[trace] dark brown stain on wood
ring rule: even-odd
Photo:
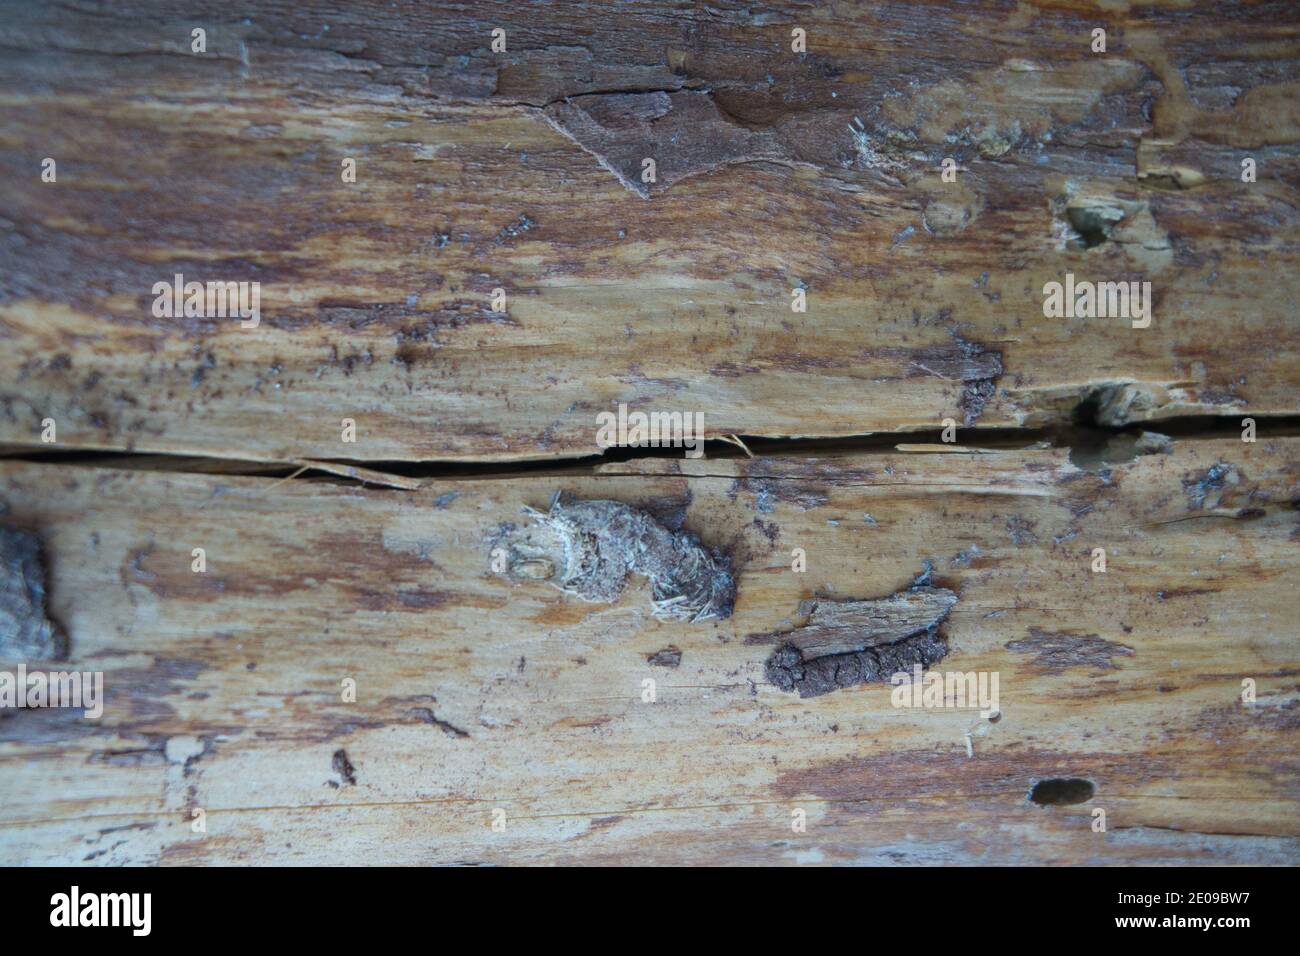
[[[646,656],[648,665],[669,668],[676,668],[680,665],[682,658],[682,651],[678,648],[671,645]]]
[[[333,755],[331,765],[334,771],[340,778],[343,783],[349,785],[355,785],[357,781],[355,768],[344,749],[337,749]]]
[[[445,720],[438,718],[431,708],[418,708],[411,711],[411,715],[421,721],[436,727],[449,736],[456,738],[469,738],[469,733]]]

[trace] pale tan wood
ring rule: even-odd
[[[6,522],[38,531],[50,557],[52,615],[70,630],[74,667],[103,669],[110,703],[100,722],[66,712],[15,711],[0,716],[0,863],[447,862],[1300,863],[1297,780],[1298,620],[1294,590],[1298,438],[1176,441],[1172,451],[1114,465],[1108,477],[1080,472],[1059,449],[936,455],[892,451],[822,459],[663,460],[605,466],[600,474],[430,482],[420,491],[361,488],[326,480],[251,478],[5,462],[0,468]],[[695,626],[654,621],[643,581],[612,605],[585,604],[541,582],[511,585],[489,568],[493,537],[559,490],[684,514],[684,525],[734,555],[740,587],[733,618]],[[801,700],[763,682],[767,646],[745,641],[791,618],[803,598],[881,598],[907,585],[928,558],[959,599],[944,625],[952,646],[940,669],[1000,672],[1002,719],[990,724],[971,711],[898,710],[881,684]],[[1026,800],[1036,779],[1087,777],[1098,789],[1086,804],[1042,808]],[[677,669],[649,666],[647,656],[672,645],[682,651]],[[357,782],[344,783],[333,761],[344,749]],[[191,548],[207,549],[207,574],[190,572]],[[190,810],[207,810],[207,835],[190,832]],[[1093,547],[1107,548],[1108,573],[1090,571]],[[792,548],[807,549],[808,573],[790,571]],[[1241,681],[1258,681],[1258,703],[1242,705]],[[357,680],[357,703],[340,702],[342,678]],[[1107,810],[1108,833],[1091,832],[1093,807]],[[657,680],[657,703],[641,702],[643,679]],[[790,831],[795,808],[807,811],[807,833]],[[504,833],[490,829],[496,807],[508,813]],[[1218,464],[1222,488],[1204,480]]]

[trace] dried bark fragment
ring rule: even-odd
[[[706,548],[691,531],[670,531],[648,513],[616,501],[571,499],[557,493],[547,514],[525,507],[537,525],[509,545],[508,572],[512,577],[550,580],[555,586],[586,601],[608,603],[618,599],[631,572],[649,577],[653,590],[653,614],[661,620],[696,622],[730,617],[734,604],[735,586],[729,559],[715,549]]]
[[[682,658],[682,651],[675,646],[671,645],[647,656],[647,663],[651,666],[658,666],[670,668],[676,668],[680,665]]]
[[[785,641],[768,659],[764,668],[768,680],[783,691],[797,690],[801,697],[810,697],[869,682],[888,680],[894,673],[911,670],[916,663],[925,668],[943,658],[948,647],[936,630],[958,599],[954,591],[918,585],[883,599],[860,601],[827,601],[805,602],[800,609],[807,621],[789,633],[769,635]]]
[[[66,637],[46,616],[45,570],[41,561],[39,540],[33,535],[17,529],[0,528],[0,657],[30,660],[57,659],[66,655]]]

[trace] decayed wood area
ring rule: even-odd
[[[107,703],[98,721],[66,709],[0,709],[0,863],[1300,863],[1300,655],[1294,585],[1300,488],[1296,243],[1300,150],[1300,22],[1291,3],[1014,3],[410,4],[32,3],[0,3],[0,523],[39,540],[49,612],[68,659],[0,663],[103,672]],[[639,574],[600,604],[551,585],[567,552],[518,542],[559,493],[643,508],[658,561],[683,553],[717,578],[650,583]],[[618,407],[702,413],[709,438],[741,436],[756,456],[710,441],[708,458],[597,454],[597,414]],[[875,669],[943,653],[938,669],[1000,675],[999,710],[899,708]],[[1044,285],[1066,280],[1151,282],[1151,320],[1044,317]],[[260,318],[155,315],[153,287],[180,272],[188,282],[260,282]],[[1034,802],[1034,785],[1059,778],[1070,802]],[[963,427],[955,444],[936,444],[945,418]]]
[[[1295,862],[1297,858],[1297,674],[1294,591],[1296,439],[1180,441],[1174,451],[1115,466],[1107,478],[1080,472],[1060,450],[680,462],[608,466],[599,474],[437,482],[416,493],[332,484],[9,463],[2,468],[10,519],[40,530],[53,557],[51,614],[73,633],[79,666],[104,670],[108,704],[98,722],[68,710],[1,711],[0,842],[6,861],[591,862]],[[655,621],[642,585],[608,606],[583,603],[542,582],[512,583],[491,571],[490,552],[500,528],[560,490],[642,506],[731,550],[738,567],[735,616],[698,625]],[[805,698],[774,689],[762,675],[770,644],[751,639],[790,619],[809,593],[867,599],[902,589],[929,558],[937,582],[961,594],[946,623],[951,648],[942,668],[1000,672],[1000,720],[983,720],[973,711],[893,708],[887,683]],[[1074,806],[1035,806],[1026,795],[1044,777],[1092,780],[1095,798]],[[1108,548],[1108,572],[1091,572],[1091,548]],[[792,548],[807,549],[808,573],[790,573]],[[191,548],[206,548],[208,573],[191,573]],[[681,652],[676,668],[647,660],[670,647]],[[206,809],[207,834],[191,833],[192,809]],[[1257,681],[1257,702],[1242,704],[1241,681]],[[1226,476],[1217,490],[1200,484],[1217,464]],[[356,680],[357,702],[342,703],[341,680]],[[1094,807],[1106,809],[1108,832],[1092,832]],[[807,812],[807,833],[791,832],[792,810]],[[644,679],[656,680],[656,702],[642,701]],[[491,830],[495,808],[506,810],[506,830]]]

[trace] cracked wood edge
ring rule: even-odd
[[[1061,450],[1000,451],[978,456],[879,454],[793,460],[765,459],[647,464],[647,473],[432,481],[419,491],[356,488],[302,478],[293,481],[3,462],[0,473],[7,522],[37,531],[50,555],[50,614],[70,630],[72,665],[104,669],[110,705],[98,723],[66,712],[7,711],[0,719],[0,861],[15,862],[525,862],[1296,863],[1300,858],[1297,806],[1297,619],[1293,588],[1299,438],[1186,441],[1095,475],[1078,471]],[[544,507],[556,489],[639,506],[732,551],[740,581],[734,618],[701,626],[654,622],[640,581],[612,605],[586,605],[540,582],[513,586],[490,571],[489,543],[502,522],[519,522],[521,506]],[[762,683],[764,648],[744,644],[818,594],[860,599],[904,588],[928,558],[937,583],[961,595],[943,626],[951,646],[942,668],[1001,673],[1001,720],[991,725],[970,712],[896,710],[883,684],[801,700]],[[1098,786],[1090,804],[1039,808],[1025,798],[1037,778],[1083,776]],[[669,645],[682,651],[677,669],[651,667],[646,657]],[[1090,572],[1092,547],[1108,547],[1108,573]],[[191,547],[207,548],[208,573],[190,573]],[[358,680],[358,703],[340,702],[341,677]],[[208,811],[206,837],[189,831],[192,808]],[[809,573],[790,572],[790,550],[807,549]],[[1258,680],[1258,703],[1240,703],[1241,679]],[[1107,809],[1108,833],[1091,832],[1091,807]],[[807,811],[808,833],[790,832],[791,809]],[[641,703],[642,679],[658,680],[658,702]],[[507,810],[506,832],[490,830],[493,808]],[[335,772],[340,749],[356,783]]]
[[[935,428],[945,416],[977,427],[1062,422],[1091,390],[1109,389],[1119,424],[1192,414],[1285,415],[1298,412],[1296,194],[1300,171],[1294,76],[1300,30],[1284,4],[1107,12],[1112,46],[1103,58],[1087,48],[1097,12],[1069,3],[997,13],[940,2],[811,11],[772,3],[754,17],[725,6],[713,17],[651,3],[621,4],[619,18],[527,4],[361,8],[316,0],[229,19],[207,12],[209,55],[186,55],[191,18],[125,3],[109,19],[78,10],[11,3],[0,26],[0,171],[5,228],[0,248],[0,442],[36,444],[45,417],[57,420],[60,447],[203,455],[258,460],[501,460],[557,458],[595,452],[596,412],[617,406],[703,412],[710,435],[829,436]],[[1041,288],[1070,271],[1088,280],[1149,279],[1157,299],[1153,325],[1043,318]],[[151,286],[178,271],[190,278],[261,281],[263,324],[151,317]],[[697,142],[648,201],[627,191],[583,149],[633,157],[691,129],[688,116],[739,145],[721,160]],[[580,148],[546,122],[568,99],[605,122]],[[1072,209],[1120,217],[1095,249],[1068,248]],[[609,98],[626,96],[640,117],[679,102],[655,121],[621,131]],[[809,56],[787,54],[790,23],[808,21]],[[511,53],[494,58],[486,48],[492,26],[507,29]],[[960,161],[959,183],[940,183],[937,164],[950,154]],[[38,159],[58,157],[59,183],[38,182]],[[1238,181],[1245,152],[1259,161],[1258,183]],[[340,182],[342,157],[358,159],[358,183]],[[806,288],[809,312],[790,312],[793,287]],[[494,287],[508,291],[506,314],[487,308]],[[341,419],[357,420],[357,443],[340,442]]]

